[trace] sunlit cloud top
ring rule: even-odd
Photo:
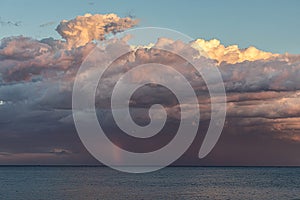
[[[202,39],[197,39],[192,43],[192,47],[198,50],[201,54],[205,54],[211,59],[216,60],[219,64],[223,62],[225,62],[231,64],[240,63],[245,61],[249,61],[264,60],[272,58],[279,56],[279,54],[274,54],[269,52],[265,52],[258,49],[252,46],[245,49],[239,49],[238,45],[231,45],[226,47],[220,43],[220,41],[216,39],[211,39],[213,40],[206,41]]]
[[[137,20],[134,20],[128,17],[124,18],[120,18],[115,14],[108,14],[104,15],[98,14],[94,15],[88,14],[83,15],[85,16],[78,16],[74,19],[70,20],[65,20],[61,21],[56,30],[67,42],[68,48],[77,47],[83,46],[90,42],[94,40],[103,40],[106,34],[120,32],[133,26],[137,24]]]

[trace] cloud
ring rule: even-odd
[[[0,19],[0,25],[3,26],[17,26],[15,27],[21,26],[22,22],[20,21],[5,21],[1,19],[1,16]]]
[[[113,55],[117,55],[120,51],[129,50],[128,54],[124,55],[113,63],[100,80],[96,95],[96,104],[99,120],[110,130],[112,137],[118,138],[116,126],[111,120],[112,116],[109,110],[111,93],[116,82],[125,72],[143,63],[159,63],[171,66],[187,78],[196,92],[200,108],[201,118],[199,133],[204,131],[211,114],[210,101],[204,80],[190,64],[182,58],[169,52],[156,49],[162,47],[184,55],[198,64],[201,69],[207,70],[217,66],[222,75],[227,93],[227,117],[224,132],[225,136],[238,143],[245,144],[249,141],[253,145],[260,145],[262,149],[266,144],[255,143],[257,139],[275,141],[290,150],[289,145],[300,142],[300,133],[298,123],[300,115],[299,103],[300,95],[300,55],[279,55],[261,51],[253,47],[246,49],[240,49],[235,45],[226,47],[216,40],[206,41],[200,39],[186,43],[168,38],[159,38],[156,42],[146,47],[133,47],[124,39],[106,41],[107,45],[96,57],[92,57],[89,68],[79,76],[95,76],[95,72],[108,63]],[[0,151],[0,162],[36,162],[35,159],[45,162],[61,163],[72,162],[96,162],[87,153],[76,134],[72,116],[71,105],[72,88],[77,71],[82,62],[97,45],[92,41],[96,39],[103,40],[106,34],[115,33],[135,25],[137,21],[127,18],[120,18],[113,14],[107,15],[89,15],[81,16],[69,21],[62,21],[57,30],[66,41],[47,38],[40,40],[20,36],[16,37],[2,38],[0,46]],[[187,109],[182,114],[175,96],[168,89],[155,84],[149,84],[141,88],[134,93],[130,102],[132,114],[137,123],[144,124],[149,123],[148,108],[154,103],[163,103],[169,116],[167,121],[170,125],[164,131],[168,133],[173,130],[181,114],[185,117],[193,117],[197,111],[190,106],[188,96],[183,106]],[[221,146],[217,152],[230,152],[237,156],[236,159],[242,159],[238,148],[235,153],[228,149],[232,149],[231,141],[221,138]],[[134,72],[130,77],[131,81],[140,82],[145,78],[149,78],[151,71],[144,69]],[[159,80],[167,82],[177,77],[165,75],[151,77],[153,81]],[[89,83],[84,83],[82,87],[82,96],[91,91]],[[124,146],[131,144],[127,139],[117,142]],[[139,143],[140,148],[146,147],[145,143]],[[275,148],[274,143],[270,143],[268,148]],[[100,61],[102,65],[94,64]],[[269,155],[274,156],[270,150]],[[62,157],[68,160],[63,161]],[[293,162],[292,157],[289,162]]]
[[[21,37],[13,37],[9,38],[5,38],[1,40],[0,53],[0,58],[5,59],[11,59],[18,60],[18,59],[23,61],[28,59],[35,58],[43,54],[47,53],[52,49],[49,45],[41,43],[40,42],[36,40],[32,40],[31,38]]]
[[[47,22],[39,25],[39,27],[44,28],[45,27],[54,25],[56,22],[54,21],[49,21],[51,22]]]
[[[245,61],[249,61],[264,60],[277,57],[280,54],[273,54],[269,52],[265,52],[258,49],[252,46],[245,49],[241,49],[236,45],[231,45],[226,47],[220,43],[220,41],[216,39],[213,39],[209,41],[206,41],[202,39],[198,39],[191,43],[192,47],[196,49],[202,53],[204,53],[211,59],[216,60],[219,64],[223,62],[225,62],[231,64],[240,63]]]
[[[137,21],[132,19],[128,17],[124,18],[121,18],[114,14],[109,14],[103,15],[97,14],[93,15],[89,14],[85,14],[84,16],[79,16],[74,19],[68,21],[66,20],[61,21],[56,30],[67,42],[68,48],[77,47],[83,46],[90,42],[94,40],[104,40],[106,35],[110,33],[116,33],[132,27],[137,24]]]
[[[72,151],[65,149],[57,148],[55,148],[50,151],[48,152],[51,153],[52,153],[60,155],[67,154],[71,154],[72,152]]]
[[[43,74],[44,77],[52,77],[54,76],[59,77],[58,73],[64,72],[69,68],[75,69],[79,67],[83,59],[89,52],[94,46],[93,44],[87,45],[79,49],[67,50],[64,42],[50,38],[44,39],[40,41],[20,36],[16,37],[5,38],[1,40],[0,51],[0,69],[1,75],[3,80],[7,82],[18,81],[27,81],[34,77],[38,78],[38,74],[39,75]]]

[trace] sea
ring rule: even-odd
[[[217,199],[224,200],[234,199],[238,200],[277,199],[283,200],[288,199],[293,200],[300,199],[300,168],[296,167],[168,167],[158,171],[144,174],[132,174],[116,171],[107,167],[91,166],[0,166],[0,200],[98,200],[114,200],[123,199],[130,200],[189,199],[206,199],[213,200]]]

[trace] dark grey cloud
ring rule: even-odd
[[[109,109],[111,92],[117,80],[127,71],[141,64],[154,62],[171,66],[187,78],[196,92],[199,103],[201,118],[199,133],[193,145],[176,164],[254,164],[262,165],[275,164],[300,164],[298,157],[300,137],[299,126],[300,111],[299,107],[300,87],[299,77],[300,69],[300,55],[281,55],[275,58],[265,60],[247,61],[235,64],[217,63],[199,55],[199,52],[186,43],[160,38],[153,47],[133,49],[123,40],[111,41],[104,51],[99,54],[95,61],[100,61],[104,65],[121,49],[131,49],[129,53],[114,62],[104,75],[99,84],[96,97],[96,103],[98,119],[109,132],[110,138],[124,148],[130,148],[135,144],[140,151],[152,149],[150,145],[140,140],[138,144],[123,136],[113,121]],[[72,117],[71,102],[72,89],[77,70],[85,58],[95,47],[95,43],[91,42],[77,48],[70,49],[66,42],[50,38],[39,40],[20,36],[1,39],[0,48],[0,163],[4,164],[21,163],[43,163],[86,164],[97,163],[87,152],[77,136]],[[201,161],[197,160],[197,154],[211,115],[210,101],[204,80],[186,60],[169,52],[156,49],[162,47],[180,53],[191,59],[201,67],[207,70],[211,67],[219,67],[222,75],[227,93],[227,114],[226,123],[220,141],[210,156]],[[193,117],[196,111],[191,109],[182,114],[177,100],[169,90],[159,85],[149,84],[135,92],[131,100],[131,114],[138,124],[145,124],[149,123],[148,108],[155,103],[163,103],[169,115],[167,127],[159,134],[157,146],[152,148],[157,148],[172,138],[172,134],[178,125],[180,116]],[[145,69],[132,75],[132,81],[141,81],[149,72]],[[93,75],[101,66],[92,64],[83,75]],[[83,86],[83,94],[89,92],[89,83]],[[165,82],[174,77],[164,76]],[[183,106],[189,107],[189,98]]]

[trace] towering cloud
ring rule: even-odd
[[[69,21],[65,20],[61,21],[56,30],[67,42],[69,48],[75,47],[76,48],[85,45],[93,40],[103,40],[106,34],[119,32],[129,28],[137,24],[137,21],[130,18],[129,17],[123,18],[118,17],[116,14],[108,14],[104,15],[98,14],[93,15],[89,14],[85,14],[84,16],[77,16],[76,18]]]
[[[131,47],[125,40],[107,41],[108,47],[95,59],[105,63],[110,60],[111,55],[116,54],[122,49],[132,50],[129,54],[121,57],[107,71],[99,83],[96,99],[96,105],[100,114],[99,121],[104,121],[105,126],[110,126],[111,117],[107,112],[108,104],[114,84],[126,71],[143,63],[151,63],[160,62],[168,66],[172,66],[179,72],[184,75],[195,89],[198,98],[201,115],[201,120],[207,121],[210,117],[210,101],[205,90],[206,86],[200,75],[184,60],[178,56],[156,49],[162,47],[183,54],[196,62],[219,68],[223,78],[227,93],[227,112],[226,125],[220,143],[216,148],[223,160],[228,157],[228,164],[237,163],[244,159],[240,152],[245,152],[255,161],[257,156],[265,156],[262,160],[268,164],[273,157],[276,162],[280,158],[272,150],[279,149],[275,144],[280,144],[282,151],[279,155],[286,156],[291,164],[300,164],[300,160],[296,160],[294,155],[288,153],[299,150],[300,134],[300,111],[299,106],[300,100],[300,55],[279,55],[261,51],[253,47],[245,49],[239,49],[237,45],[226,47],[217,40],[205,41],[200,39],[186,43],[166,38],[159,38],[157,42],[147,47]],[[76,134],[73,122],[71,106],[72,87],[78,68],[84,59],[96,45],[91,41],[95,39],[104,40],[106,34],[118,32],[135,25],[136,21],[129,18],[120,18],[114,14],[104,15],[87,15],[68,21],[62,21],[57,29],[66,41],[56,40],[49,38],[40,40],[24,37],[13,37],[1,39],[0,48],[0,163],[11,163],[28,161],[32,163],[34,159],[52,163],[81,163],[94,162],[88,156]],[[148,109],[151,104],[163,102],[173,124],[177,123],[181,105],[189,108],[189,104],[180,105],[169,90],[154,84],[139,89],[132,97],[132,113],[141,125],[148,121]],[[132,79],[138,81],[149,75],[150,71],[146,69],[132,74]],[[92,65],[82,76],[93,75],[102,66]],[[189,109],[182,116],[192,117],[197,110]],[[260,155],[256,150],[252,152],[252,147],[264,149],[265,155]],[[83,94],[89,90],[89,82],[83,88]],[[166,81],[174,76],[158,76]],[[110,135],[115,135],[113,127],[108,127]],[[136,146],[146,147],[146,143],[140,143]],[[124,139],[117,142],[129,142]],[[200,57],[205,54],[207,58]]]

